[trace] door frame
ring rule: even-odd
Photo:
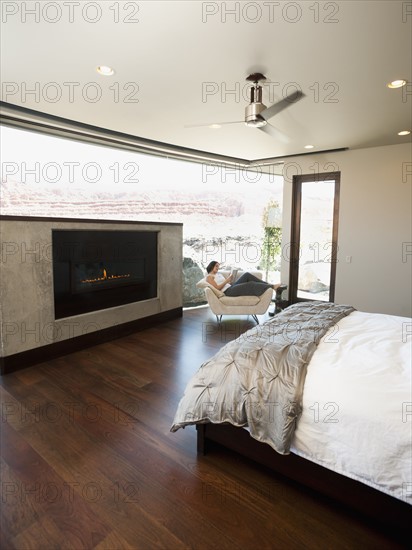
[[[291,226],[290,264],[289,277],[289,304],[298,302],[309,301],[309,299],[297,297],[299,269],[300,249],[301,194],[302,188],[302,183],[311,182],[333,180],[335,181],[335,187],[332,232],[331,261],[329,292],[329,301],[333,302],[335,298],[336,268],[337,261],[338,241],[339,208],[340,194],[340,172],[328,172],[324,173],[297,175],[293,175],[292,186],[292,203]]]

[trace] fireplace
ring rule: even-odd
[[[72,262],[71,285],[71,292],[74,294],[120,287],[140,283],[145,280],[145,259],[141,258],[134,261],[116,260],[108,260],[96,262]]]
[[[93,230],[89,231],[67,230],[53,230],[52,235],[54,295],[54,306],[56,319],[108,308],[157,297],[157,265],[158,247],[156,231],[120,231]]]

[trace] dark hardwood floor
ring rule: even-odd
[[[193,426],[172,434],[170,428],[178,402],[189,378],[216,350],[255,324],[246,318],[227,317],[219,331],[209,308],[184,311],[183,317],[150,329],[5,376],[1,380],[2,413],[1,431],[2,516],[1,549],[145,549],[215,549],[374,548],[402,548],[396,533],[386,532],[324,498],[223,449],[217,449],[205,457],[196,455],[196,434]]]

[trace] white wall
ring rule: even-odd
[[[407,144],[371,148],[333,153],[297,157],[286,163],[284,169],[283,250],[287,250],[290,236],[292,176],[297,173],[310,174],[337,170],[341,172],[338,250],[335,297],[336,303],[347,303],[362,311],[384,313],[412,317],[411,281],[412,277],[412,233],[411,228],[412,146]],[[282,261],[282,281],[289,281],[289,265],[285,256]],[[352,257],[351,263],[346,262],[347,255]]]

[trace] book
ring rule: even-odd
[[[236,283],[238,272],[239,270],[237,269],[233,269],[231,273],[232,279],[232,285],[235,281]]]

